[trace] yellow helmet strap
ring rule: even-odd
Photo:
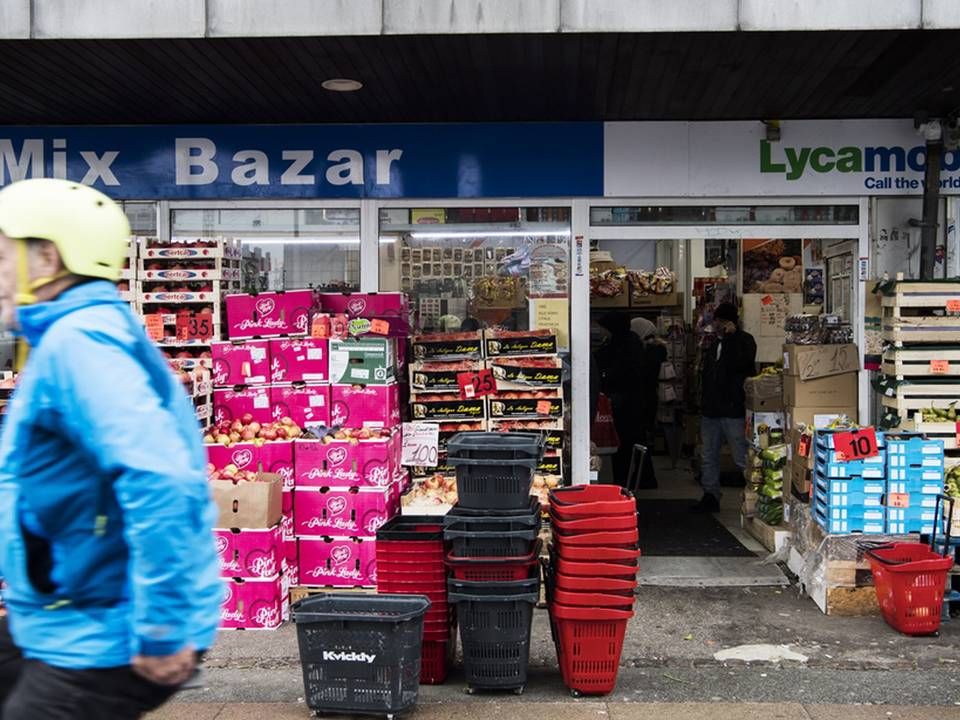
[[[55,281],[71,275],[68,270],[63,269],[51,276],[42,277],[31,280],[29,269],[29,253],[26,240],[21,239],[16,242],[17,254],[17,267],[18,291],[15,296],[16,305],[29,305],[37,303],[36,290]]]

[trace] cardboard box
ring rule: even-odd
[[[486,419],[486,400],[482,398],[467,400],[460,399],[458,395],[447,394],[427,395],[418,394],[411,399],[411,415],[413,420],[432,420],[445,422],[454,420],[467,421],[478,421]]]
[[[525,357],[543,355],[557,355],[557,336],[551,332],[537,331],[503,331],[489,330],[484,333],[484,343],[486,358],[519,357]]]
[[[858,373],[855,372],[808,380],[801,380],[798,376],[784,375],[784,404],[787,408],[796,407],[841,408],[858,406]]]
[[[218,389],[213,393],[214,415],[214,422],[218,424],[226,420],[231,421],[242,418],[246,414],[252,415],[253,420],[262,424],[273,422],[273,417],[270,388],[265,386],[243,387],[232,389]]]
[[[229,578],[224,581],[226,589],[221,607],[221,629],[274,629],[280,626],[285,618],[286,598],[289,588],[288,580],[283,573],[270,578],[247,579]]]
[[[271,361],[268,341],[252,341],[238,342],[213,342],[211,348],[213,369],[212,374],[214,384],[218,387],[233,387],[239,385],[250,385],[263,384],[270,381],[270,365]]]
[[[272,527],[280,521],[282,513],[282,499],[283,481],[279,475],[266,473],[260,475],[257,481],[235,483],[231,481],[217,480],[210,480],[212,495],[219,512],[216,528],[267,529]]]
[[[328,339],[304,337],[275,339],[270,341],[270,383],[293,383],[297,382],[314,383],[322,383],[328,380],[329,372]]]
[[[296,384],[294,385],[275,385],[270,388],[273,421],[280,421],[288,416],[301,428],[321,426],[328,427],[332,424],[330,386],[323,384]]]
[[[278,525],[267,529],[214,529],[216,546],[221,565],[221,573],[223,577],[241,578],[245,579],[274,577],[286,567],[282,536],[280,527]]]
[[[483,356],[483,343],[481,331],[472,332],[418,336],[411,340],[413,361],[427,361],[480,360]]]
[[[217,469],[222,469],[231,464],[242,470],[280,475],[284,489],[292,489],[294,485],[294,442],[290,441],[267,442],[259,446],[254,443],[238,443],[228,447],[220,444],[206,444],[208,461]]]
[[[798,431],[802,425],[803,427],[823,429],[833,421],[843,416],[856,420],[858,415],[858,407],[854,404],[846,407],[825,408],[820,406],[807,407],[803,406],[787,407],[784,412],[786,429],[790,432]]]
[[[492,371],[497,384],[497,390],[557,388],[561,387],[563,378],[562,367],[562,361],[557,357],[543,357],[539,358],[512,358],[492,359],[486,360],[486,367]]]
[[[350,319],[380,320],[388,325],[388,337],[407,337],[410,333],[408,297],[403,293],[395,292],[381,292],[379,293],[321,293],[318,298],[323,312],[335,314],[345,314]]]
[[[299,537],[298,542],[299,570],[299,584],[311,586],[323,585],[340,587],[373,586],[377,585],[376,564],[376,541],[373,537],[361,538]]]
[[[645,295],[631,294],[630,301],[630,306],[639,308],[646,307],[671,307],[679,304],[681,297],[679,293],[674,292],[670,293]]]
[[[751,410],[746,410],[745,435],[748,442],[756,447],[761,447],[786,443],[784,436],[778,442],[772,431],[777,430],[782,437],[785,433],[785,418],[783,412],[759,412]],[[763,425],[767,428],[767,432],[761,432]]]
[[[399,466],[400,433],[391,433],[383,437],[356,441],[335,439],[328,442],[317,440],[298,440],[296,444],[295,483],[296,487],[362,487],[366,486],[384,487],[390,484]]]
[[[494,396],[489,399],[489,417],[494,420],[563,418],[564,413],[564,402],[558,390],[555,397],[535,397],[535,395],[542,395],[542,393],[512,393],[513,396],[521,395],[525,397],[515,397],[505,398],[500,395]]]
[[[807,345],[785,344],[783,347],[784,375],[798,377],[803,380],[809,380],[858,372],[861,368],[858,347],[854,344],[830,345]]]
[[[336,427],[359,428],[389,428],[400,424],[399,384],[394,383],[386,385],[333,385],[330,389],[330,417],[332,425]]]
[[[232,339],[241,339],[259,337],[273,337],[287,335],[306,334],[308,329],[308,319],[314,304],[313,290],[294,290],[282,292],[269,292],[256,295],[244,294],[226,296],[226,306],[228,337]]]
[[[378,529],[400,511],[400,499],[398,486],[392,483],[386,487],[344,488],[316,488],[300,487],[295,490],[294,528],[296,536],[375,536]]]
[[[744,384],[747,409],[762,412],[781,412],[783,408],[783,379],[781,374],[758,376],[747,379]]]
[[[387,384],[393,382],[395,377],[396,361],[393,341],[387,338],[364,338],[341,340],[329,340],[329,375],[331,383],[344,384]]]
[[[484,366],[480,360],[466,360],[455,362],[412,362],[409,369],[410,389],[415,392],[438,392],[459,393],[459,386],[457,375],[464,372],[477,372]]]
[[[812,470],[808,465],[808,460],[812,460],[812,452],[810,458],[804,458],[794,453],[793,459],[788,466],[790,471],[791,485],[793,495],[803,502],[809,502],[812,484]]]

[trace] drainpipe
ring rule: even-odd
[[[920,279],[925,280],[934,279],[937,243],[938,219],[939,215],[941,163],[944,150],[942,127],[939,121],[934,120],[924,124],[921,130],[926,139],[924,190],[923,197],[923,210],[921,226],[920,261]]]

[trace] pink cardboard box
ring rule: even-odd
[[[271,368],[270,383],[291,383],[295,382],[318,383],[327,382],[329,373],[328,339],[304,337],[276,339],[270,341]]]
[[[238,343],[224,342],[214,342],[211,346],[213,367],[212,376],[216,387],[231,387],[239,385],[250,385],[263,384],[270,381],[270,350],[268,341],[247,341]]]
[[[217,549],[221,562],[221,574],[225,577],[243,578],[244,579],[273,577],[285,569],[280,525],[267,529],[214,529]]]
[[[289,510],[281,513],[280,521],[281,533],[283,540],[289,540],[295,538],[294,512],[294,504],[292,503]],[[289,496],[295,503],[293,492],[284,493],[285,496]]]
[[[371,320],[382,320],[388,323],[390,337],[407,337],[410,333],[408,300],[405,294],[396,292],[385,292],[381,293],[323,293],[319,295],[320,306],[323,312],[334,314],[346,314],[349,319],[360,318]]]
[[[279,421],[286,417],[290,417],[299,427],[318,426],[328,427],[330,423],[330,389],[328,385],[314,384],[289,385],[273,386],[270,391],[273,416],[273,420]]]
[[[335,427],[360,428],[367,427],[394,427],[400,423],[399,391],[396,383],[385,385],[331,385],[331,406],[330,417],[331,425]]]
[[[225,580],[226,589],[225,598],[221,606],[221,627],[225,629],[274,629],[280,626],[284,618],[286,601],[289,590],[289,586],[284,575],[279,574],[271,578],[250,579],[246,580],[231,578]]]
[[[302,537],[298,539],[299,585],[311,586],[324,585],[346,587],[376,585],[376,538],[332,538]]]
[[[338,535],[363,536],[376,534],[377,530],[390,519],[399,513],[400,500],[398,485],[392,484],[385,488],[296,488],[295,495],[294,527],[297,536]]]
[[[229,447],[217,444],[207,445],[208,462],[214,465],[215,469],[222,469],[232,463],[240,470],[257,471],[281,475],[284,489],[292,489],[294,485],[295,473],[294,450],[294,441],[274,441],[258,446],[253,443],[238,443]]]
[[[270,388],[262,387],[249,387],[238,389],[223,389],[215,390],[213,395],[214,411],[214,422],[219,423],[225,420],[236,420],[249,413],[255,422],[268,423],[273,421],[273,415]]]
[[[333,440],[329,442],[310,440],[297,440],[295,471],[295,485],[303,487],[319,487],[334,486],[341,487],[388,486],[399,462],[399,433],[394,432],[385,437],[366,440]]]
[[[308,319],[314,303],[313,290],[296,290],[281,292],[271,292],[255,295],[243,294],[226,296],[226,310],[229,339],[239,339],[259,337],[271,337],[295,334],[305,334],[308,329]]]

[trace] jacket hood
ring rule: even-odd
[[[69,288],[53,300],[19,307],[17,311],[17,322],[19,326],[19,333],[23,335],[32,347],[36,347],[44,334],[55,322],[75,311],[89,307],[105,304],[125,304],[112,283],[105,281],[90,281]]]

